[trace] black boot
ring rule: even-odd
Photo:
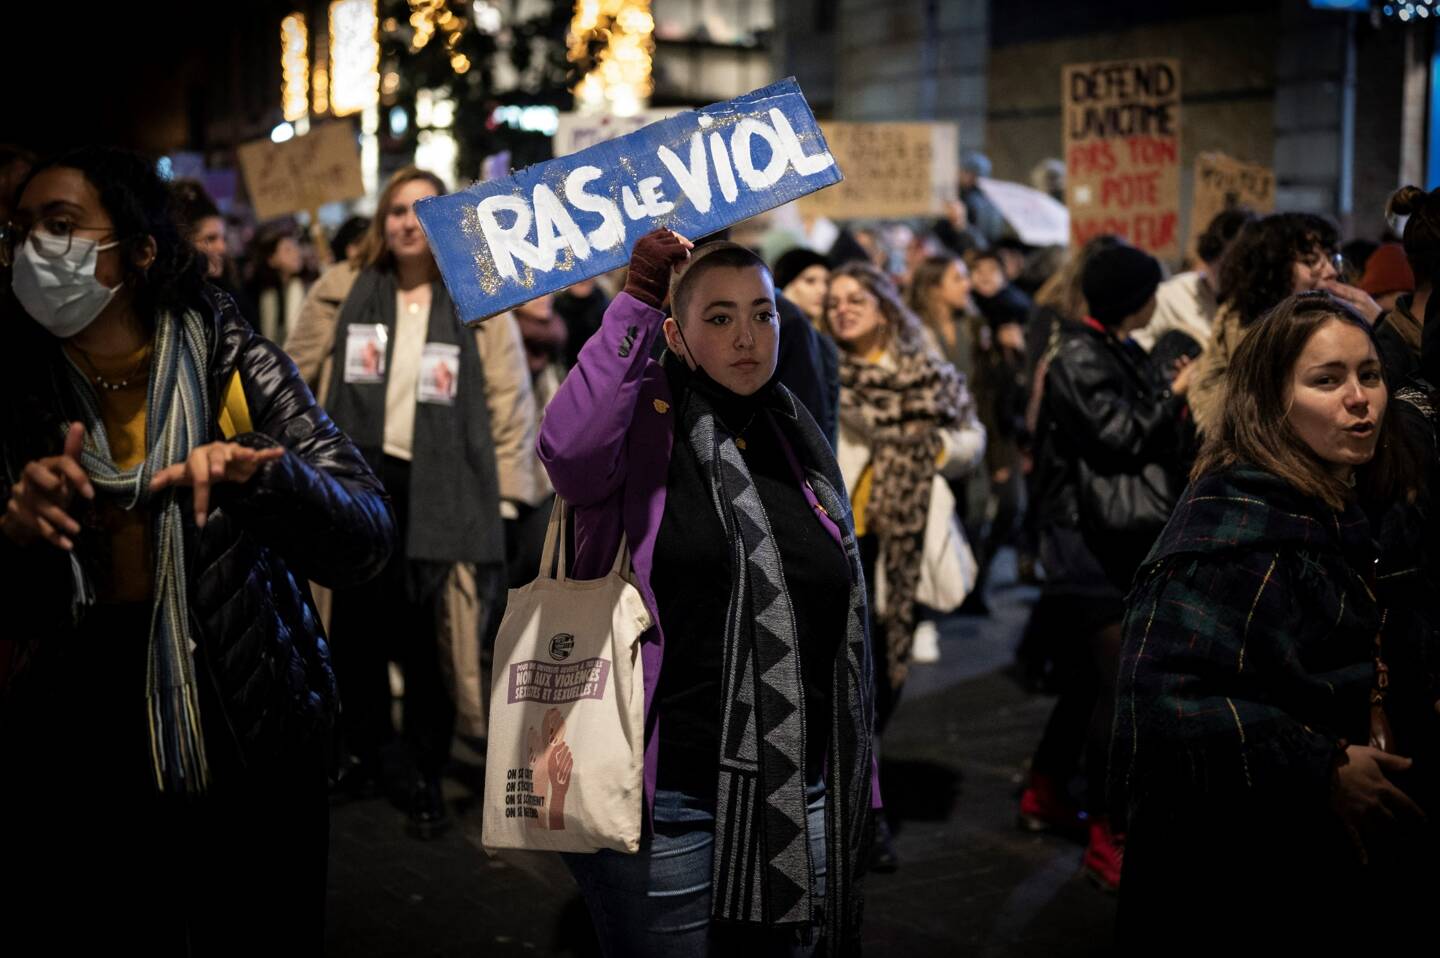
[[[366,761],[356,755],[347,755],[341,760],[338,772],[331,780],[329,790],[331,804],[338,804],[350,801],[371,799],[380,795],[381,791],[380,767],[378,760]]]
[[[438,836],[448,829],[450,821],[443,797],[440,778],[418,775],[413,786],[409,811],[410,829],[412,836],[423,839],[430,839]]]

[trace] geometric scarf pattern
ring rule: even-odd
[[[735,440],[699,389],[690,391],[685,411],[686,431],[731,547],[731,593],[726,615],[722,679],[719,770],[714,837],[712,916],[716,919],[772,925],[785,923],[810,924],[816,919],[805,793],[806,716],[797,629],[778,546],[750,473]]]
[[[923,556],[923,544],[932,485],[944,445],[940,433],[974,417],[974,404],[961,375],[950,365],[926,351],[907,354],[894,351],[895,368],[842,355],[840,370],[842,423],[863,435],[870,449],[871,493],[865,511],[866,528],[879,539],[877,561],[885,576],[886,606],[875,613],[887,645],[891,688],[900,688],[906,677],[916,615],[915,602]]]
[[[88,378],[70,361],[70,377],[85,419],[86,437],[80,461],[98,493],[127,510],[145,507],[151,515],[155,559],[154,592],[148,648],[146,703],[154,778],[158,791],[200,793],[208,786],[209,775],[199,714],[188,601],[184,525],[174,486],[152,496],[148,488],[154,475],[171,465],[185,462],[192,450],[206,440],[211,420],[206,382],[205,329],[198,314],[189,310],[179,318],[167,313],[158,317],[146,406],[147,455],[142,463],[123,471],[115,467],[98,401]]]

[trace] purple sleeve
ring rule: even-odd
[[[557,493],[574,506],[583,506],[602,501],[620,487],[625,477],[625,442],[655,335],[659,332],[665,315],[623,292],[607,308],[600,329],[581,349],[577,361],[546,409],[537,444],[538,453]]]

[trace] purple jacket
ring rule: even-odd
[[[641,640],[647,737],[644,766],[644,781],[647,815],[652,810],[658,765],[658,724],[652,710],[663,659],[664,640],[651,583],[654,550],[666,503],[668,471],[674,437],[673,404],[667,376],[650,355],[665,314],[622,292],[610,303],[598,332],[581,349],[578,360],[547,407],[536,446],[556,492],[572,506],[575,524],[573,578],[599,578],[609,573],[623,532],[631,550],[635,582],[656,624]],[[811,509],[838,543],[842,540],[839,528],[818,509]],[[807,484],[803,492],[813,507],[818,503]],[[872,787],[872,799],[878,808],[878,787]]]

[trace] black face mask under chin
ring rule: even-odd
[[[768,381],[748,397],[737,394],[713,378],[695,358],[678,319],[675,326],[689,360],[676,353],[675,358],[683,369],[691,388],[698,389],[710,399],[723,405],[727,413],[732,415],[746,407],[762,402],[771,394],[779,377],[778,365]]]

